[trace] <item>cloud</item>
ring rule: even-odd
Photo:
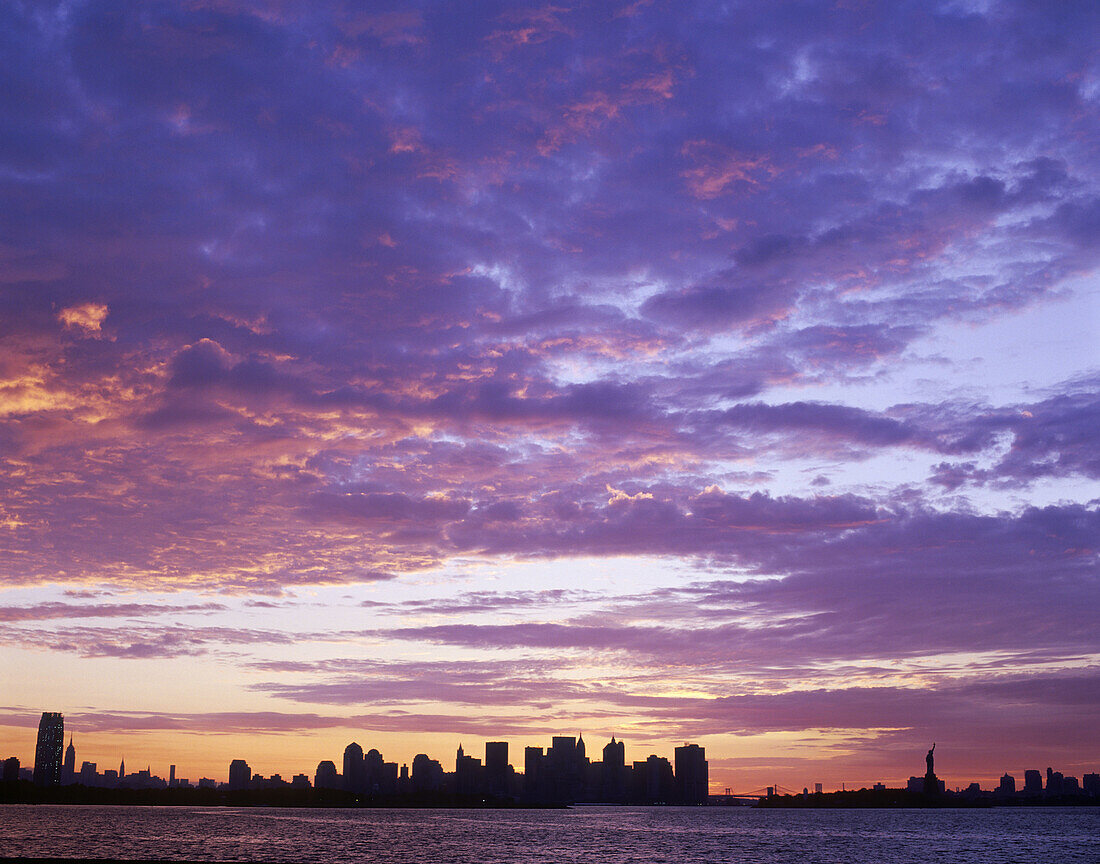
[[[474,735],[549,734],[559,727],[544,723],[530,723],[508,715],[414,714],[402,712],[343,715],[319,714],[307,712],[289,713],[275,711],[186,713],[132,711],[128,712],[84,712],[66,712],[66,720],[70,728],[83,732],[114,733],[171,732],[193,734],[228,734],[273,735],[331,729],[390,732],[411,731]],[[6,715],[0,714],[0,723],[33,728],[40,719],[40,714],[12,712]]]
[[[225,604],[212,602],[199,604],[175,605],[126,603],[110,604],[73,604],[57,602],[47,602],[29,606],[20,607],[14,606],[0,607],[0,620],[7,622],[60,619],[121,617],[144,617],[152,615],[203,612],[226,609]],[[71,595],[78,592],[65,592]]]
[[[738,286],[734,287],[695,287],[655,295],[646,300],[641,310],[645,316],[667,323],[671,322],[693,330],[726,330],[736,326],[759,325],[784,316],[793,298],[792,292],[774,287]]]
[[[58,313],[58,319],[67,329],[79,331],[84,335],[94,338],[100,338],[102,333],[102,324],[107,318],[109,311],[107,305],[91,302],[87,302],[61,309]]]
[[[332,639],[388,639],[392,651],[468,649],[496,661],[526,649],[577,663],[609,659],[653,691],[661,657],[708,696],[716,729],[762,726],[767,705],[716,699],[753,696],[745,677],[787,679],[818,694],[771,705],[846,719],[881,696],[883,721],[917,709],[926,681],[916,667],[952,651],[1017,670],[1091,657],[1096,555],[1096,372],[1083,344],[1036,353],[1035,345],[1084,328],[1097,258],[1095,10],[1008,2],[989,8],[892,4],[871,15],[844,4],[619,3],[614,9],[539,3],[472,12],[463,2],[359,10],[347,4],[115,3],[87,0],[53,16],[24,3],[0,7],[4,68],[0,116],[0,571],[5,586],[39,590],[196,591],[274,599],[299,586],[374,585],[371,628]],[[247,656],[249,663],[317,633],[232,627],[212,604],[132,604],[76,596],[8,604],[10,643],[95,657]],[[267,699],[358,700],[364,691],[349,669],[272,670]],[[412,708],[424,728],[486,728],[486,718],[459,719],[471,704],[503,702],[508,689],[455,670],[453,715]],[[601,687],[569,666],[546,685],[577,710],[624,710],[644,686]],[[576,559],[658,558],[633,591],[577,585]],[[550,585],[454,583],[473,570],[506,574],[512,561],[561,562]],[[442,669],[367,671],[387,700],[449,675]],[[989,324],[1037,362],[1021,370],[983,347]],[[510,671],[516,699],[536,699],[538,671]],[[397,702],[371,722],[400,729]],[[861,691],[839,696],[840,666]],[[164,617],[210,614],[192,629]]]
[[[99,627],[68,627],[52,630],[10,627],[1,639],[5,644],[26,648],[74,653],[86,658],[103,657],[144,660],[203,655],[220,647],[272,644],[294,644],[295,634],[271,630],[263,631],[244,628],[195,625],[191,627],[171,625],[162,627],[137,626],[113,628]]]
[[[252,685],[252,689],[283,699],[312,704],[404,706],[420,703],[442,703],[467,706],[496,706],[531,705],[545,708],[570,702],[604,698],[609,688],[554,677],[552,673],[562,664],[555,661],[473,662],[454,661],[377,663],[346,661],[331,661],[311,664],[257,663],[258,668],[275,671],[312,672],[326,675],[307,682],[263,682]]]
[[[599,517],[557,534],[528,527],[522,535],[545,555],[607,554],[628,548],[652,554],[705,555],[739,569],[745,575],[684,593],[636,599],[639,609],[627,605],[561,622],[428,624],[389,631],[397,638],[488,649],[521,648],[632,654],[635,661],[746,670],[784,667],[789,675],[805,664],[970,652],[1017,652],[1021,643],[1055,657],[1060,652],[1090,653],[1095,647],[1090,623],[1081,610],[1088,607],[1096,552],[1090,540],[1097,528],[1098,511],[1081,507],[1030,508],[1016,515],[985,516],[871,509],[866,502],[845,499],[775,500],[759,494],[743,498],[709,490],[694,499],[688,514],[667,503],[644,498],[613,502]],[[481,548],[515,552],[515,545],[494,546],[489,541]]]
[[[604,596],[598,592],[564,589],[547,589],[534,591],[491,592],[487,591],[464,592],[445,599],[407,600],[396,602],[370,600],[360,603],[365,607],[394,614],[420,613],[438,615],[466,615],[484,612],[498,612],[521,611],[543,607],[561,608],[573,604],[579,604]]]

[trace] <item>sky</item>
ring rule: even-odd
[[[1100,770],[1100,353],[1100,5],[1083,2],[662,2],[402,2],[13,0],[0,5],[0,752],[31,764],[39,713],[63,710],[81,760],[224,779],[234,757],[261,773],[309,773],[353,740],[403,764],[425,751],[453,770],[453,750],[506,738],[519,766],[523,747],[582,732],[592,754],[614,733],[636,760],[691,740],[706,747],[713,790],[904,783],[936,741],[937,771],[950,787],[1050,765],[1070,775]]]

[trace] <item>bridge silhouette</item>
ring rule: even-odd
[[[771,795],[794,795],[801,794],[799,790],[792,789],[776,784],[775,785],[744,792],[734,792],[730,787],[726,787],[723,794],[715,797],[737,799],[751,799],[753,800]]]

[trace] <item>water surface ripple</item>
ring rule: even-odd
[[[998,864],[1046,862],[1100,864],[1100,808],[1004,808],[985,810],[759,810],[743,808],[652,808],[582,807],[567,811],[377,810],[342,810],[8,805],[0,807],[0,853],[8,856],[209,861],[339,862],[482,864],[598,862],[605,864],[693,864],[697,862],[771,862],[775,864],[892,864]]]

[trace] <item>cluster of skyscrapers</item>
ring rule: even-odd
[[[341,772],[333,761],[325,760],[318,765],[313,782],[314,788],[340,790],[357,795],[379,798],[439,796],[509,800],[532,804],[564,804],[582,802],[704,805],[708,799],[708,765],[703,748],[691,743],[675,748],[675,763],[655,755],[627,765],[624,743],[613,738],[603,749],[603,761],[589,761],[583,736],[554,736],[550,748],[525,747],[523,774],[517,773],[509,760],[509,742],[485,742],[484,760],[467,754],[461,744],[457,750],[453,772],[448,772],[441,763],[425,754],[415,755],[411,766],[386,761],[376,748],[364,753],[358,742],[345,747]],[[274,788],[285,780],[252,775],[245,760],[234,760],[230,766],[230,790]],[[299,774],[289,785],[308,785],[308,779]]]
[[[549,747],[525,747],[521,774],[510,763],[508,741],[485,742],[483,760],[468,754],[460,744],[452,772],[426,754],[416,754],[410,766],[386,761],[377,748],[366,751],[354,741],[345,748],[340,768],[330,760],[320,761],[313,778],[301,773],[285,781],[279,773],[266,778],[252,772],[245,759],[232,760],[226,785],[206,777],[194,784],[177,776],[172,764],[167,781],[147,769],[127,774],[125,764],[99,772],[96,763],[84,761],[78,770],[73,740],[66,746],[63,714],[44,711],[39,724],[33,771],[21,767],[18,757],[3,760],[1,778],[6,784],[25,779],[41,787],[74,785],[130,789],[219,788],[230,792],[287,788],[332,790],[361,799],[482,799],[529,804],[611,803],[700,805],[709,802],[709,771],[704,749],[693,743],[674,748],[674,761],[653,754],[643,761],[626,762],[624,742],[613,737],[602,749],[602,761],[589,760],[583,736],[556,736]],[[1047,768],[1045,779],[1039,770],[1025,770],[1022,786],[1007,772],[993,791],[982,790],[977,783],[949,794],[933,770],[932,751],[928,751],[926,776],[909,778],[908,789],[912,792],[1006,799],[1049,799],[1100,798],[1100,773],[1085,773],[1081,779]],[[877,783],[872,791],[886,791],[885,784]]]
[[[626,764],[624,743],[613,738],[603,748],[601,762],[589,762],[583,737],[553,737],[550,748],[526,747],[524,755],[523,796],[530,801],[633,803],[706,804],[708,799],[709,772],[704,749],[694,744],[686,744],[674,750],[674,764],[664,757],[651,755],[645,760]]]
[[[285,787],[330,790],[378,800],[413,797],[426,798],[489,799],[534,804],[563,804],[586,802],[695,805],[708,802],[708,765],[703,747],[690,743],[676,748],[674,762],[656,755],[627,764],[623,742],[614,738],[602,749],[602,761],[590,761],[583,737],[555,736],[549,748],[525,747],[523,773],[517,773],[509,760],[509,742],[485,742],[484,760],[467,754],[460,744],[452,772],[425,754],[416,755],[409,766],[386,761],[376,748],[366,752],[354,741],[345,748],[340,770],[332,760],[321,761],[312,780],[302,773],[287,781],[277,774],[267,778],[253,773],[245,760],[234,759],[229,767],[227,791],[266,790]],[[44,712],[39,727],[32,782],[37,786],[80,785],[91,787],[150,789],[191,788],[189,780],[176,778],[174,765],[166,782],[147,769],[126,775],[125,766],[99,773],[95,763],[84,762],[78,772],[73,741],[64,749],[64,719],[61,713]],[[19,760],[13,756],[4,762],[3,779],[10,782],[21,778]],[[206,777],[198,782],[198,788],[219,786]]]
[[[64,719],[61,713],[43,712],[39,725],[33,771],[21,767],[19,759],[13,756],[3,760],[0,779],[7,783],[30,778],[37,787],[80,785],[91,788],[115,788],[146,789],[191,788],[190,781],[176,777],[174,765],[170,766],[169,778],[166,780],[153,774],[149,768],[127,774],[124,759],[117,770],[109,769],[99,772],[97,763],[84,761],[78,770],[76,766],[76,751],[71,736],[68,746],[64,747]],[[198,783],[199,787],[214,788],[218,785],[214,779],[205,778]]]

